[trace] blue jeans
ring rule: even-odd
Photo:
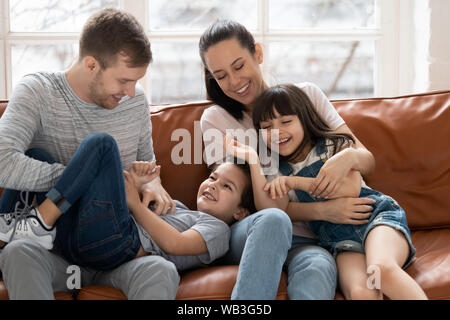
[[[130,216],[126,201],[123,173],[118,147],[114,139],[106,134],[93,134],[86,137],[77,150],[55,186],[45,196],[51,200],[62,212],[56,224],[57,230],[55,244],[65,258],[79,265],[93,268],[99,270],[110,270],[136,257],[140,244],[137,228]],[[20,192],[8,190],[6,196],[1,199],[1,203],[12,208],[14,204],[13,200],[19,197]],[[31,152],[41,160],[53,160],[42,150],[35,150]],[[38,203],[43,202],[43,193],[38,193]],[[1,212],[9,212],[0,207]]]
[[[292,242],[292,246],[288,253],[288,256],[285,265],[286,270],[288,274],[288,294],[291,300],[330,300],[334,299],[337,283],[337,269],[335,260],[331,254],[326,250],[318,245],[318,241],[314,239],[293,235]]]
[[[288,292],[290,299],[332,299],[335,293],[337,276],[335,261],[327,251],[317,246],[316,241],[311,239],[292,236],[292,224],[290,218],[281,210],[272,208],[257,212],[234,224],[231,228],[230,248],[226,255],[218,262],[222,264],[239,264],[238,276],[232,294],[231,299],[252,299],[271,300],[276,299],[281,273],[285,264],[288,274]]]

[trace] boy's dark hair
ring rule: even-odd
[[[253,189],[251,176],[250,167],[246,161],[243,165],[237,161],[232,162],[243,171],[248,179],[248,184],[246,188],[243,192],[241,196],[241,201],[240,206],[248,210],[250,214],[255,212],[257,211],[255,206],[254,199]]]
[[[339,151],[345,142],[356,142],[351,135],[343,133],[333,133],[331,129],[325,121],[317,111],[312,102],[304,91],[298,87],[292,84],[280,84],[267,89],[256,99],[253,111],[253,124],[258,131],[260,128],[260,122],[275,118],[274,111],[275,109],[281,116],[286,115],[296,115],[299,119],[304,131],[304,136],[303,140],[297,149],[292,154],[287,157],[280,156],[280,160],[285,161],[294,160],[308,143],[315,145],[318,140],[322,138],[331,140],[333,144],[333,154]]]
[[[128,58],[128,65],[131,67],[140,67],[150,64],[152,60],[152,55],[150,42],[142,27],[135,17],[126,12],[111,8],[107,8],[93,15],[88,19],[83,28],[80,39],[79,50],[79,59],[89,56],[93,56],[99,63],[103,70],[115,63],[119,53],[126,55]]]
[[[257,211],[255,206],[252,182],[250,168],[249,164],[246,162],[242,164],[242,160],[236,158],[226,159],[226,163],[232,163],[236,166],[239,167],[246,176],[249,182],[247,186],[243,191],[241,197],[241,201],[239,205],[243,208],[249,210],[250,214]],[[211,166],[211,171],[213,173],[220,164],[215,164]]]
[[[224,93],[211,73],[206,67],[205,56],[206,51],[212,46],[224,40],[235,39],[240,43],[241,47],[248,50],[251,54],[255,54],[255,40],[251,33],[242,25],[237,22],[228,20],[218,20],[208,27],[201,36],[199,43],[199,53],[204,66],[204,78],[207,95],[207,99],[211,100],[216,104],[222,107],[236,119],[240,121],[243,117],[243,113],[245,110],[245,106],[241,103],[229,97]]]

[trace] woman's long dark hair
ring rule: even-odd
[[[224,40],[235,39],[240,43],[241,47],[248,50],[253,55],[255,52],[255,40],[251,33],[242,25],[236,22],[228,20],[218,20],[207,28],[202,35],[199,42],[199,51],[204,67],[204,78],[207,95],[207,99],[211,100],[216,104],[222,107],[236,119],[240,121],[243,117],[243,113],[245,110],[245,106],[241,103],[229,97],[224,93],[211,73],[206,67],[205,54],[210,47]]]
[[[267,89],[256,99],[253,111],[253,123],[256,129],[260,130],[260,122],[275,118],[274,109],[281,115],[296,115],[299,119],[304,131],[304,137],[301,143],[295,151],[290,155],[286,157],[280,156],[281,161],[291,161],[297,158],[297,157],[308,144],[315,145],[319,139],[323,138],[331,140],[333,145],[333,155],[341,149],[344,143],[349,142],[355,143],[354,139],[351,135],[343,133],[333,133],[331,129],[317,111],[310,99],[302,89],[292,84],[282,84]]]

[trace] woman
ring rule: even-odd
[[[232,294],[232,299],[275,299],[281,272],[284,264],[288,274],[288,294],[291,299],[333,299],[336,287],[336,267],[333,257],[325,250],[317,245],[317,240],[303,221],[322,220],[334,223],[355,224],[367,223],[373,201],[369,198],[340,198],[323,202],[311,203],[294,203],[288,207],[286,211],[293,223],[287,225],[283,215],[279,214],[275,217],[267,213],[258,212],[233,225],[229,251],[224,258],[224,263],[240,264],[237,281]],[[235,129],[254,130],[252,120],[252,111],[255,100],[268,86],[262,76],[260,65],[263,61],[263,50],[246,28],[238,23],[231,21],[217,21],[204,32],[199,43],[199,50],[204,66],[207,97],[217,104],[204,111],[201,121],[201,125],[206,149],[211,148],[211,144],[216,142],[205,139],[205,133],[212,129],[219,130],[224,136],[227,129]],[[310,192],[315,197],[331,197],[339,187],[350,170],[358,170],[364,176],[373,170],[375,163],[373,156],[352,133],[323,93],[318,87],[310,83],[297,84],[305,91],[329,126],[336,132],[350,134],[356,139],[355,148],[340,152],[326,162],[311,187]],[[292,226],[292,241],[285,241],[286,234]],[[218,160],[210,157],[207,161],[209,165]],[[278,232],[271,229],[284,230]]]

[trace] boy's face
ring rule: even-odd
[[[135,93],[135,88],[138,80],[144,76],[147,70],[147,65],[140,67],[129,67],[127,61],[127,57],[118,53],[118,57],[116,62],[110,66],[98,71],[93,80],[89,84],[89,100],[94,103],[106,109],[114,109],[119,103],[124,96],[134,97]]]
[[[228,224],[232,223],[233,219],[240,220],[244,218],[249,214],[248,210],[241,207],[241,197],[250,182],[248,178],[241,168],[231,163],[223,163],[216,168],[204,182],[200,185],[197,196],[197,210],[213,215]]]

